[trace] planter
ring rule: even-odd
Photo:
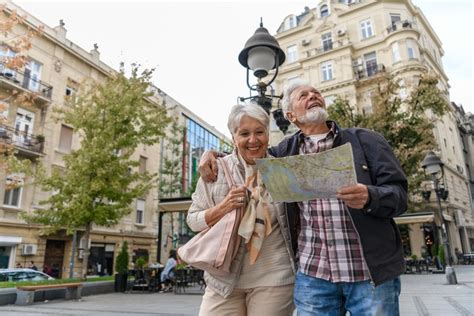
[[[115,274],[115,278],[114,287],[115,292],[125,292],[127,288],[128,278],[128,274]]]

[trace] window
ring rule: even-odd
[[[296,16],[292,15],[293,16],[289,16],[285,21],[284,28],[286,30],[288,30],[297,26],[297,21]]]
[[[416,45],[413,40],[407,40],[407,47],[408,59],[413,59],[417,58],[416,56],[415,49],[415,45]]]
[[[399,46],[398,42],[395,42],[391,44],[392,50],[392,60],[393,64],[394,64],[400,61],[401,59],[399,48]]]
[[[297,47],[296,45],[292,45],[287,48],[287,59],[288,63],[292,63],[297,61],[298,60],[298,56]]]
[[[16,188],[10,189],[6,189],[4,194],[4,198],[3,205],[8,206],[16,207],[19,208],[20,206],[20,199],[22,191],[22,187],[18,187]]]
[[[389,32],[392,31],[396,31],[397,29],[397,23],[401,21],[401,17],[400,14],[390,14],[391,26],[388,28]]]
[[[65,96],[68,97],[72,97],[76,92],[76,91],[73,87],[67,86],[65,92]]]
[[[19,107],[16,114],[15,123],[14,139],[15,143],[21,146],[28,146],[31,144],[31,140],[34,123],[35,113],[25,110]]]
[[[329,10],[327,5],[325,4],[326,5],[322,5],[320,9],[320,15],[321,17],[325,17],[329,15]]]
[[[401,17],[400,14],[390,14],[391,24],[394,25],[398,22],[401,21]]]
[[[33,60],[30,60],[25,66],[25,74],[24,72],[25,79],[23,83],[23,86],[33,91],[38,91],[40,86],[41,70],[42,65]]]
[[[0,100],[0,122],[2,123],[6,123],[4,122],[8,119],[9,111],[9,104]]]
[[[406,99],[408,95],[407,90],[405,85],[405,81],[402,79],[398,82],[399,88],[399,96],[401,100],[405,100]]]
[[[323,51],[327,51],[332,49],[333,47],[332,38],[332,34],[330,33],[326,33],[322,35],[322,41]]]
[[[332,62],[328,61],[330,62],[325,62],[321,64],[321,69],[323,81],[325,81],[333,79],[332,64]]]
[[[147,164],[147,158],[143,156],[140,156],[139,161],[139,172],[140,174],[144,174],[147,170],[146,166]]]
[[[136,223],[139,224],[144,224],[144,220],[145,204],[145,200],[143,200],[139,199],[138,201],[137,199],[136,210]]]
[[[364,57],[365,64],[368,78],[369,77],[375,75],[378,71],[377,63],[376,54],[375,52],[370,52],[372,53],[365,54]]]
[[[6,67],[6,65],[11,59],[15,57],[16,54],[8,47],[4,46],[0,46],[0,74],[8,78],[14,78],[16,74],[16,72],[12,69]]]
[[[61,125],[60,139],[59,144],[59,150],[69,153],[71,150],[72,143],[73,129],[67,126],[63,125]]]
[[[360,22],[362,37],[364,39],[368,38],[374,35],[373,32],[370,20],[367,20]]]
[[[7,177],[5,183],[5,189],[4,196],[3,205],[18,208],[20,207],[21,196],[22,192],[22,187],[24,183],[23,178],[24,180],[24,174],[20,174],[12,174]]]

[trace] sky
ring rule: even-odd
[[[226,126],[228,113],[239,97],[250,95],[246,83],[246,70],[239,63],[237,57],[249,37],[253,35],[262,16],[264,25],[273,35],[286,15],[303,13],[305,6],[314,8],[320,1],[278,0],[222,0],[218,1],[186,0],[144,0],[132,1],[92,0],[74,1],[70,0],[54,1],[12,0],[18,5],[50,27],[56,26],[62,18],[68,33],[66,37],[89,52],[97,42],[102,61],[117,70],[121,60],[127,64],[135,62],[149,68],[156,68],[152,83],[223,133],[230,135]],[[421,9],[442,42],[444,51],[443,64],[449,79],[451,100],[462,105],[466,111],[474,113],[473,90],[473,4],[471,0],[411,0]]]

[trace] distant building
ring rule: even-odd
[[[275,36],[280,46],[286,52],[286,62],[280,67],[278,76],[274,83],[277,94],[281,93],[284,86],[297,79],[302,79],[308,81],[320,90],[329,107],[337,96],[350,100],[349,104],[362,114],[370,115],[372,111],[372,95],[376,87],[375,80],[381,74],[388,73],[395,77],[401,86],[399,95],[402,99],[408,96],[411,87],[417,85],[421,75],[428,72],[439,76],[439,87],[449,101],[448,78],[444,71],[441,58],[444,54],[441,42],[421,10],[409,0],[380,1],[376,0],[323,0],[314,8],[305,8],[303,13],[297,15],[291,14],[286,17],[279,27]],[[459,139],[459,133],[453,111],[443,117],[433,130],[439,148],[434,148],[445,164],[445,178],[449,192],[449,198],[442,204],[447,210],[446,215],[449,225],[448,229],[453,243],[452,249],[457,248],[470,253],[474,232],[474,220],[471,210],[472,205],[470,189]],[[410,225],[410,229],[405,229],[406,252],[420,256],[425,241],[433,238],[429,223],[433,221],[432,210],[436,207],[430,207],[427,214],[397,219],[398,223]],[[276,126],[272,123],[271,144],[277,143],[283,136]],[[466,225],[459,226],[455,219],[462,215]],[[295,130],[293,125],[289,131]]]
[[[26,25],[35,29],[44,26],[43,35],[32,39],[32,47],[27,53],[28,62],[26,67],[19,71],[10,70],[4,63],[0,63],[0,95],[7,95],[15,90],[35,92],[38,96],[32,104],[11,102],[11,98],[1,98],[7,120],[0,128],[0,141],[12,144],[18,152],[19,158],[30,159],[36,166],[40,158],[47,172],[64,168],[63,156],[80,147],[80,139],[72,126],[53,120],[53,106],[65,106],[65,98],[77,92],[81,82],[88,79],[100,81],[106,80],[117,71],[100,61],[100,54],[97,44],[88,52],[66,38],[67,31],[63,22],[52,29],[10,1],[6,1],[6,12],[13,10],[26,17]],[[41,270],[45,266],[52,268],[55,277],[68,277],[72,246],[72,237],[63,230],[53,234],[46,234],[41,231],[42,226],[28,224],[18,216],[21,211],[29,212],[42,207],[39,203],[51,194],[34,185],[25,185],[11,190],[4,186],[10,179],[1,167],[0,175],[0,268],[13,268],[18,262],[24,266],[33,259]],[[147,257],[150,263],[156,261],[158,245],[158,201],[162,194],[155,188],[141,199],[137,199],[131,206],[132,212],[111,228],[93,226],[90,243],[91,251],[88,264],[89,274],[113,274],[115,259],[124,240],[128,241],[130,256],[133,262],[140,256]],[[158,88],[152,87],[154,94],[148,101],[158,105],[165,104],[170,109],[169,113],[177,118],[186,128],[185,138],[181,140],[185,154],[177,159],[182,160],[183,192],[189,189],[196,176],[196,167],[202,150],[208,148],[223,149],[230,140]],[[161,170],[162,155],[166,154],[165,143],[176,132],[170,130],[162,143],[151,146],[140,146],[133,156],[139,163],[139,170],[157,173]],[[79,231],[75,257],[75,272],[77,276],[83,264],[82,253],[85,243],[82,237],[83,232]],[[0,37],[0,58],[14,55],[2,33]],[[14,34],[22,34],[25,30],[24,24],[15,25]],[[184,225],[181,219],[175,225]],[[6,18],[1,14],[0,19]]]

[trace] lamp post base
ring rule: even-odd
[[[448,284],[452,285],[454,284],[458,284],[457,281],[457,279],[454,268],[450,266],[447,266],[445,269],[446,278],[448,283]]]

